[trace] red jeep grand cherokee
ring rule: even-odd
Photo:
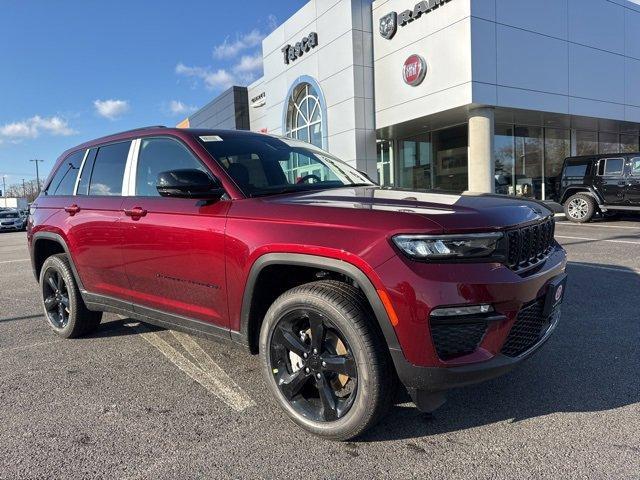
[[[58,335],[72,339],[95,330],[105,310],[160,326],[232,340],[260,354],[265,380],[275,399],[293,421],[313,433],[333,439],[348,439],[363,433],[388,410],[398,378],[421,410],[431,411],[443,404],[446,390],[496,377],[511,369],[543,345],[558,322],[565,280],[566,252],[555,242],[553,214],[542,203],[489,195],[443,195],[384,189],[371,182],[365,175],[318,148],[296,140],[246,132],[172,129],[153,127],[126,132],[87,143],[63,153],[31,211],[28,239],[47,321]]]

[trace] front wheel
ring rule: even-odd
[[[265,316],[260,335],[260,350],[266,382],[277,402],[294,422],[311,433],[334,440],[346,440],[356,437],[375,424],[386,412],[391,404],[394,374],[386,347],[380,333],[375,329],[372,316],[364,295],[353,286],[338,281],[321,281],[299,286],[285,293],[274,302]]]
[[[40,276],[41,297],[45,316],[50,327],[56,334],[64,338],[75,338],[90,333],[96,329],[100,323],[102,316],[102,312],[89,311],[86,307],[76,283],[69,261],[65,254],[57,254],[46,259],[41,269]]]
[[[596,209],[595,200],[590,196],[585,194],[579,193],[570,197],[566,202],[564,206],[565,214],[570,221],[578,223],[585,223],[590,221],[594,216]]]

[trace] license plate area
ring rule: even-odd
[[[563,274],[551,280],[548,284],[543,312],[543,316],[550,316],[554,310],[562,303],[566,292],[567,275]]]

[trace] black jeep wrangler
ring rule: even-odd
[[[626,153],[576,157],[570,157],[565,160],[561,176],[560,189],[560,201],[563,205],[567,218],[574,222],[584,223],[590,221],[597,211],[603,214],[625,211],[633,211],[640,212],[640,153]]]

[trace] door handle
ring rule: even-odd
[[[64,210],[72,216],[78,213],[81,209],[77,204],[73,204],[64,208]]]
[[[148,211],[140,207],[132,207],[134,208],[124,210],[125,215],[134,218],[138,218],[146,216],[147,212]]]

